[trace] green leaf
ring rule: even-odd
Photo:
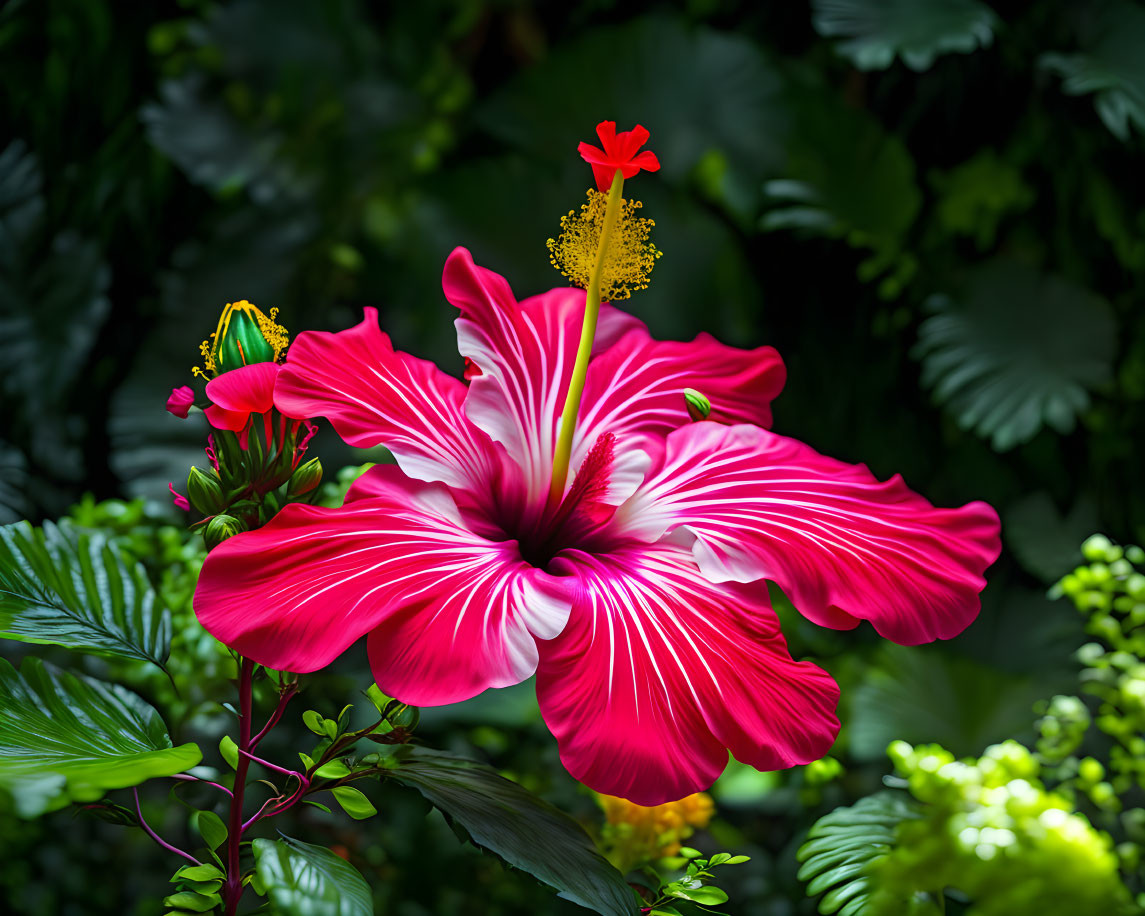
[[[764,184],[764,191],[772,206],[759,221],[763,231],[791,230],[845,240],[851,247],[871,249],[872,254],[859,268],[860,279],[871,279],[891,268],[895,271],[884,293],[893,296],[915,272],[913,257],[903,254],[904,241],[920,210],[922,197],[915,180],[915,166],[909,151],[899,138],[887,132],[870,114],[846,105],[832,93],[820,87],[800,87],[791,89],[793,120],[788,148],[788,162],[780,177]]]
[[[1141,50],[1145,37],[1145,11],[1138,5],[1120,1],[1078,5],[1081,20],[1076,30],[1082,50],[1077,54],[1046,53],[1039,60],[1041,66],[1063,77],[1063,91],[1074,96],[1095,94],[1094,105],[1101,120],[1112,133],[1122,141],[1130,140],[1130,124],[1145,134],[1145,65]]]
[[[209,849],[214,850],[227,841],[228,831],[226,826],[218,815],[210,811],[197,811],[194,816],[195,827],[203,838]]]
[[[855,914],[865,913],[869,892],[866,876],[871,865],[893,847],[896,827],[904,820],[918,816],[917,804],[903,792],[881,792],[859,800],[854,806],[838,808],[818,820],[809,831],[807,841],[798,849],[797,858],[802,864],[798,873],[798,879],[808,884],[807,893],[812,896],[826,890],[827,894],[820,903],[819,909],[822,914],[834,913],[850,900],[858,900],[851,912]]]
[[[220,754],[231,769],[237,769],[238,757],[239,756],[237,744],[229,736],[225,735],[220,739],[219,746]]]
[[[1050,586],[1082,562],[1080,544],[1099,527],[1096,510],[1092,502],[1082,497],[1067,515],[1060,514],[1049,494],[1044,491],[1030,494],[1008,508],[1004,516],[1003,533],[1008,546],[1023,568]]]
[[[1097,295],[1054,276],[1044,275],[1020,263],[999,259],[972,270],[958,299],[936,295],[927,302],[932,315],[922,323],[914,356],[923,362],[922,383],[933,390],[933,397],[955,415],[961,427],[991,440],[995,450],[1004,451],[1032,438],[1046,423],[1060,433],[1072,432],[1078,415],[1090,404],[1089,391],[1109,380],[1116,344],[1117,325],[1108,304]]]
[[[342,760],[332,760],[318,768],[313,775],[321,778],[340,779],[350,774],[351,770]]]
[[[324,718],[317,712],[313,710],[305,710],[302,716],[303,722],[307,729],[320,737],[326,737],[326,730],[324,724]]]
[[[0,528],[0,637],[41,644],[54,644],[99,655],[142,659],[162,667],[169,650],[171,625],[169,614],[159,601],[140,564],[127,562],[102,534],[83,532],[65,521],[57,526],[47,521],[40,530],[25,522]]]
[[[199,763],[203,755],[194,743],[173,747],[159,713],[125,688],[54,668],[37,658],[26,657],[19,672],[3,658],[0,663],[0,786],[12,794],[18,815],[32,817],[76,801],[95,801],[107,790],[135,786],[147,780],[183,772]]]
[[[376,814],[377,810],[365,795],[359,790],[350,786],[341,786],[332,789],[331,793],[345,812],[351,817],[357,820],[366,819]]]
[[[672,890],[664,889],[673,896],[691,901],[698,904],[709,906],[718,905],[727,901],[729,896],[721,889],[713,886],[685,887],[675,884],[669,886]]]
[[[393,759],[386,776],[416,789],[452,822],[463,828],[474,843],[560,891],[560,896],[607,916],[619,916],[636,912],[635,897],[621,874],[600,855],[591,839],[571,817],[483,764],[419,747],[410,747]]]
[[[221,897],[216,893],[208,895],[204,895],[191,891],[181,891],[164,898],[163,905],[182,910],[200,913],[206,913],[216,908],[221,903]]]
[[[370,888],[359,872],[351,865],[327,849],[282,836],[279,840],[254,839],[253,846],[257,875],[263,884],[270,903],[270,911],[278,916],[370,916],[374,913]]]
[[[860,760],[881,760],[889,743],[899,737],[912,743],[937,742],[959,754],[972,753],[993,742],[1031,730],[1032,706],[1043,694],[1041,684],[1033,678],[1004,671],[928,647],[905,647],[887,644],[879,651],[876,664],[865,675],[862,683],[851,692],[850,742],[853,755]]]
[[[968,53],[991,44],[998,20],[994,13],[978,0],[813,0],[813,25],[822,36],[846,38],[836,48],[862,70],[884,69],[890,66],[897,54],[912,69],[919,71],[929,68],[937,56],[951,52]]]
[[[217,866],[210,864],[204,864],[195,866],[186,866],[178,870],[173,879],[182,879],[192,881],[207,881],[225,878],[225,874]]]

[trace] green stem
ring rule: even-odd
[[[619,214],[624,180],[621,170],[616,170],[610,190],[593,268],[586,291],[585,311],[579,345],[561,418],[559,434],[555,449],[550,499],[555,505],[562,498],[568,475],[573,439],[601,304],[601,280],[609,242]]]

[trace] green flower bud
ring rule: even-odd
[[[206,548],[210,551],[227,539],[246,530],[245,524],[230,515],[216,515],[207,525],[203,535]]]
[[[224,510],[227,504],[221,482],[215,474],[206,472],[199,468],[193,466],[190,470],[187,481],[187,488],[189,500],[196,510],[205,515],[214,515]]]
[[[314,458],[298,467],[289,481],[287,488],[287,497],[296,498],[314,490],[321,482],[323,470],[319,459]]]
[[[268,316],[245,299],[225,306],[216,330],[209,340],[200,345],[206,370],[196,370],[197,374],[208,377],[254,363],[276,361],[288,344],[289,340],[286,330],[275,322],[278,310],[272,308]]]
[[[691,388],[685,388],[683,392],[687,411],[691,419],[695,422],[708,419],[711,412],[711,404],[708,398],[698,391]]]

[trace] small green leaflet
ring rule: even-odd
[[[66,520],[57,525],[47,521],[40,530],[25,522],[0,528],[0,637],[41,644],[54,644],[97,655],[133,658],[151,662],[162,668],[169,650],[171,624],[169,614],[159,601],[140,564],[127,562],[103,535],[78,529]]]
[[[11,793],[18,815],[31,818],[74,802],[98,801],[106,790],[136,786],[150,779],[174,775],[198,764],[203,756],[195,743],[173,747],[160,715],[135,694],[120,686],[63,671],[32,657],[24,659],[20,671],[0,658],[0,787]]]
[[[253,846],[257,875],[264,886],[270,902],[270,911],[277,916],[373,916],[372,893],[366,881],[354,867],[327,849],[282,836],[279,840],[254,839]]]

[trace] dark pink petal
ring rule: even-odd
[[[282,368],[278,363],[261,362],[240,367],[222,374],[207,383],[206,394],[213,404],[224,410],[237,413],[266,413],[273,409],[275,381]]]
[[[250,417],[250,413],[245,411],[232,411],[213,405],[206,408],[204,412],[210,425],[216,429],[240,432],[246,427]]]
[[[767,427],[772,421],[770,402],[781,392],[787,374],[779,354],[771,346],[745,350],[724,345],[705,333],[690,342],[656,341],[640,323],[590,362],[571,464],[577,468],[600,434],[611,431],[617,438],[617,462],[625,460],[632,450],[646,449],[648,439],[658,443],[668,432],[691,423],[683,391],[692,387],[706,396],[712,404],[711,420],[726,424],[749,423]]]
[[[207,556],[193,603],[200,622],[217,638],[256,662],[281,670],[309,672],[329,664],[361,636],[374,630],[369,649],[380,687],[405,702],[426,706],[461,701],[487,688],[515,684],[531,675],[537,663],[536,637],[548,639],[560,632],[568,613],[564,582],[521,561],[515,541],[489,542],[466,528],[446,486],[412,482],[394,466],[375,468],[374,496],[337,509],[290,504],[262,529],[229,538]]]
[[[188,416],[189,410],[194,400],[194,391],[188,386],[184,385],[173,389],[166,403],[166,409],[175,416],[185,420]]]
[[[190,511],[190,504],[188,498],[177,491],[174,486],[173,482],[169,482],[169,491],[173,498],[173,503],[176,508],[186,511]]]
[[[624,797],[644,806],[665,803],[709,787],[725,768],[729,748],[737,759],[762,769],[779,769],[816,760],[828,751],[840,727],[834,712],[839,690],[828,674],[810,663],[791,660],[762,583],[714,585],[703,578],[686,548],[664,543],[650,546],[631,546],[597,558],[579,551],[565,551],[551,568],[574,577],[579,587],[568,624],[558,637],[542,644],[536,687],[543,716],[559,742],[562,761],[571,774],[598,792]]]
[[[583,322],[584,292],[576,289],[558,289],[518,303],[506,281],[500,275],[475,265],[468,251],[460,247],[451,254],[444,268],[443,283],[446,297],[462,314],[456,322],[460,353],[480,371],[471,376],[464,408],[469,419],[503,447],[523,472],[528,502],[535,503],[547,495],[551,478],[556,425],[562,411]],[[595,351],[600,352],[640,322],[610,307],[603,307],[598,325]]]
[[[459,487],[489,487],[497,462],[490,443],[466,418],[462,410],[466,389],[464,383],[440,371],[433,363],[394,350],[389,339],[378,327],[376,309],[367,308],[362,323],[341,333],[303,332],[292,344],[275,389],[275,401],[280,410],[293,417],[326,416],[346,443],[359,447],[386,446],[409,476]]]
[[[867,619],[882,636],[907,645],[956,636],[977,617],[984,572],[1000,553],[998,516],[992,507],[977,501],[957,509],[939,509],[906,487],[899,475],[882,484],[862,465],[849,465],[821,455],[800,442],[753,427],[702,422],[670,434],[662,463],[612,519],[615,530],[651,541],[676,529],[680,537],[694,538],[693,552],[704,575],[714,581],[750,581],[761,578],[774,580],[808,619],[825,626],[848,629]]]

